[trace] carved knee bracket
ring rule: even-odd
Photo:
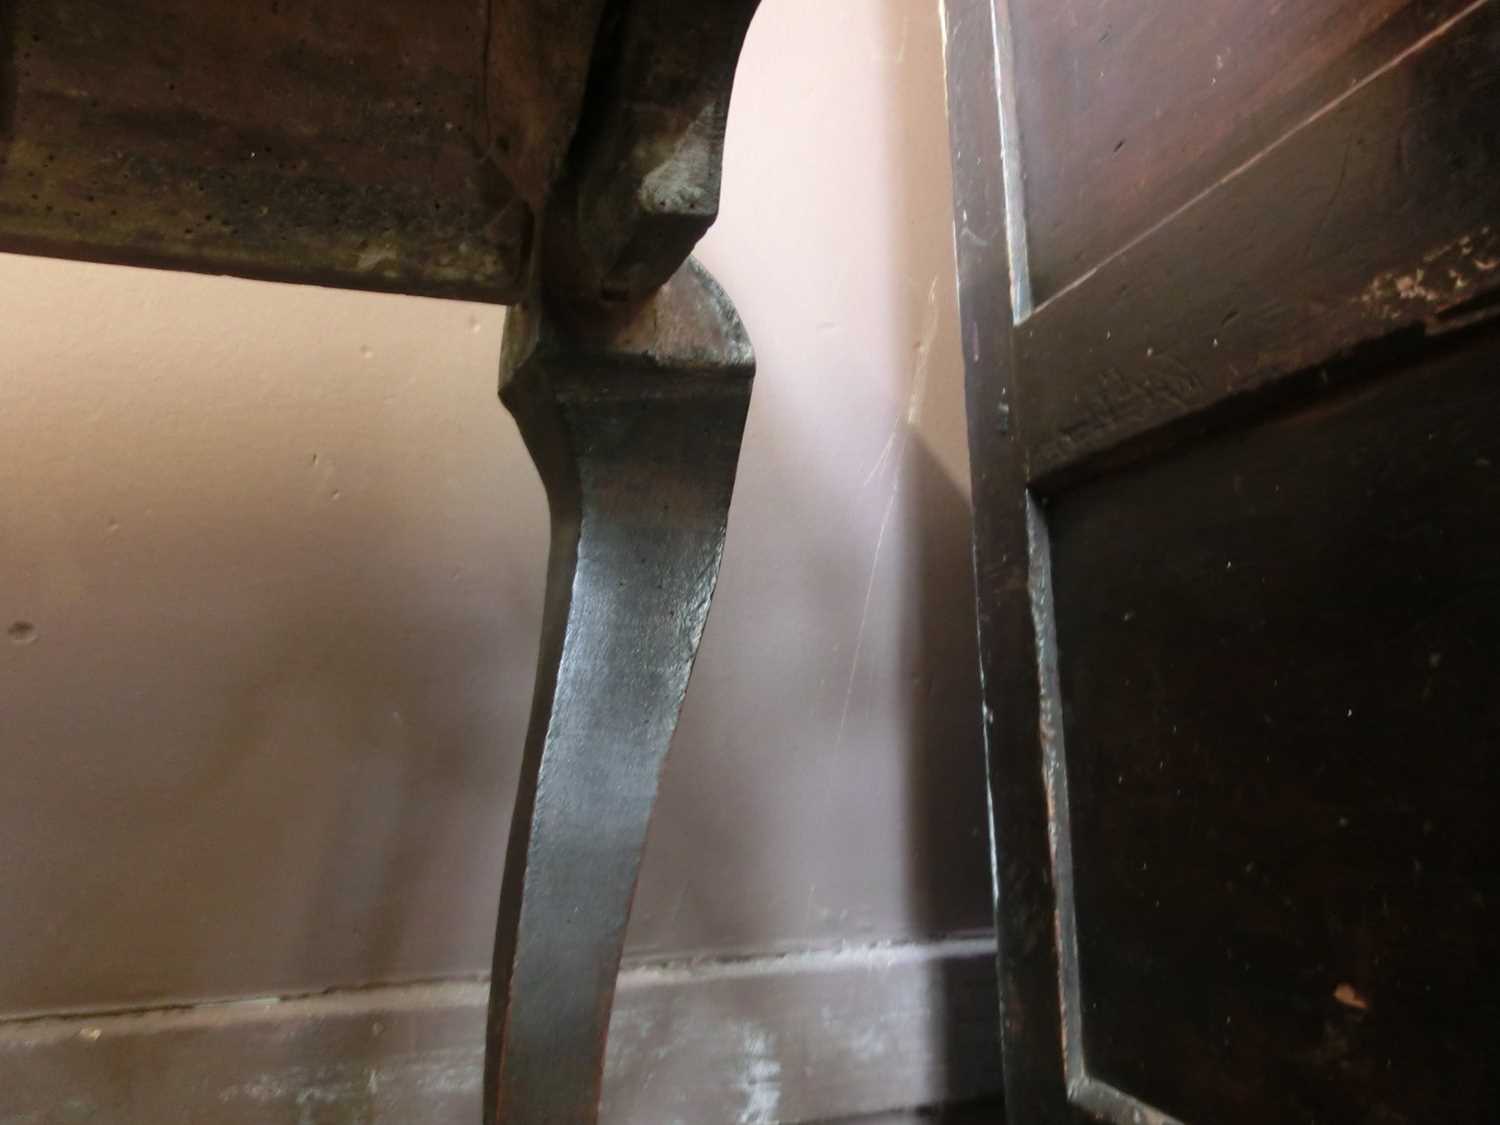
[[[552,534],[540,659],[502,888],[491,997],[485,1087],[486,1122],[579,1124],[596,1121],[609,1016],[627,922],[661,767],[675,727],[716,582],[755,364],[749,340],[729,300],[703,268],[691,260],[648,301],[614,315],[535,306],[514,309],[507,322],[500,396],[515,417],[547,490]]]

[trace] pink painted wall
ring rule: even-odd
[[[0,679],[0,1015],[473,974],[486,970],[506,825],[531,686],[545,551],[544,498],[494,388],[503,309],[0,256],[0,632]],[[968,555],[968,514],[939,32],[933,0],[824,3],[766,0],[748,41],[732,114],[721,219],[700,254],[738,302],[761,361],[720,590],[662,791],[630,934],[633,955],[766,951],[984,930],[989,910]]]

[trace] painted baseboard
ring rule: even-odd
[[[874,946],[734,960],[634,966],[622,972],[609,1043],[603,1118],[618,1125],[790,1125],[988,1096],[999,1088],[993,940],[957,939],[928,944]],[[0,1125],[417,1125],[471,1125],[478,1120],[486,982],[475,980],[375,987],[294,998],[214,1003],[94,1016],[54,1017],[0,1022]]]

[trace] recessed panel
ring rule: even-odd
[[[1500,364],[1491,341],[1450,342],[1418,366],[1290,407],[1272,418],[1072,490],[1048,506],[1067,780],[1077,944],[1083,1052],[1088,1075],[1188,1123],[1490,1121],[1499,1074],[1492,1055],[1500,1019],[1497,821],[1500,805]]]
[[[1009,0],[1013,39],[1014,83],[1033,299],[1039,304],[1095,266],[1405,51],[1466,6],[1463,0],[1207,0]]]

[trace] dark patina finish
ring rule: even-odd
[[[672,736],[715,586],[753,373],[751,346],[731,305],[704,270],[691,261],[648,302],[627,312],[574,319],[569,311],[523,306],[508,323],[501,396],[516,418],[546,487],[553,527],[541,656],[502,893],[490,1009],[490,1045],[485,1084],[486,1121],[577,1122],[594,1121],[616,972],[661,766]]]
[[[254,4],[151,0],[120,4],[105,0],[15,0],[0,8],[0,245],[11,251],[322,284],[512,302],[524,294],[533,224],[529,205],[483,148],[489,129],[483,109],[486,8],[472,0],[328,0]]]
[[[15,0],[0,7],[0,250],[515,304],[535,285],[539,232],[551,227],[551,286],[581,297],[644,296],[674,273],[716,214],[724,119],[735,63],[756,0],[422,0],[306,0],[249,4],[151,0],[121,5],[103,0]]]
[[[565,177],[548,212],[549,229],[543,251],[543,285],[576,301],[640,300],[671,277],[717,216],[723,147],[731,85],[740,47],[759,0],[635,0],[610,8],[586,110],[579,123]]]
[[[976,527],[976,561],[992,806],[1007,1111],[1017,1123],[1487,1122],[1499,1090],[1491,1043],[1500,1005],[1494,974],[1500,842],[1494,828],[1500,708],[1492,683],[1500,652],[1500,320],[1500,3],[1323,0],[1273,14],[1246,0],[1059,8],[1042,0],[947,0],[949,87]]]
[[[486,1122],[584,1124],[595,1121],[614,984],[662,762],[671,741],[717,577],[753,373],[751,345],[728,298],[688,254],[717,214],[723,138],[734,67],[756,0],[633,0],[604,6],[572,145],[561,155],[514,146],[495,155],[531,191],[540,220],[528,298],[507,320],[500,396],[515,416],[547,489],[553,528],[542,649],[500,904],[488,1032],[484,1096]],[[502,2],[490,12],[501,41],[520,5]]]

